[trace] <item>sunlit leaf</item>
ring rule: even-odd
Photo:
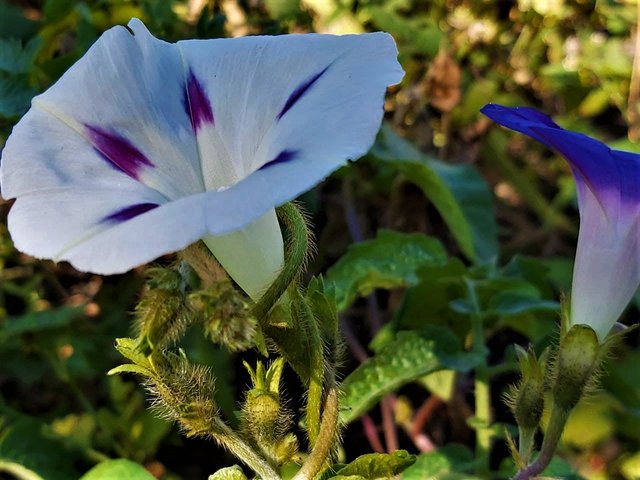
[[[381,229],[376,239],[352,245],[344,256],[327,272],[326,283],[333,284],[338,310],[344,310],[359,296],[367,295],[377,288],[390,289],[409,286],[417,283],[418,279],[416,273],[419,268],[426,265],[440,265],[446,262],[446,253],[439,240],[419,234],[405,234]]]
[[[371,153],[374,157],[391,165],[405,175],[406,179],[420,187],[436,208],[451,231],[461,249],[468,258],[482,262],[495,259],[498,250],[497,237],[497,229],[492,196],[485,181],[471,165],[450,165],[425,155],[408,142],[395,134],[391,129],[383,127]]]
[[[384,395],[399,388],[405,384],[433,372],[448,368],[460,371],[468,371],[481,360],[477,354],[462,351],[455,335],[444,327],[429,326],[419,333],[415,332],[399,332],[396,339],[382,347],[376,355],[362,364],[353,372],[345,378],[342,384],[343,395],[341,399],[341,419],[347,424],[362,415]]]
[[[326,477],[337,480],[352,477],[364,478],[368,480],[385,479],[391,478],[397,475],[410,466],[415,462],[416,457],[404,450],[398,450],[390,454],[376,453],[362,455],[351,462],[349,464],[338,469],[335,476]]]
[[[467,473],[472,470],[474,466],[474,458],[472,453],[464,447],[455,445],[449,445],[435,451],[418,455],[415,464],[403,472],[401,478],[404,480],[422,480],[426,479],[439,480],[479,480],[479,478]]]
[[[155,477],[148,472],[145,468],[138,464],[126,459],[117,459],[103,462],[99,464],[82,476],[80,480],[113,480],[117,479],[126,480],[155,480]]]

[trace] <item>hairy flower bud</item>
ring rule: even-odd
[[[520,382],[514,389],[513,395],[510,401],[512,410],[516,419],[518,426],[522,429],[535,431],[539,424],[544,408],[544,397],[545,387],[543,362],[537,358],[533,350],[525,350],[518,347],[517,351],[520,362],[522,378]]]
[[[600,357],[600,346],[596,332],[588,325],[573,325],[563,336],[560,342],[556,367],[555,380],[552,391],[555,404],[559,407],[568,410],[574,407],[582,396],[586,386],[590,383],[599,363]]]

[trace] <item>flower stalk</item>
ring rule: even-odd
[[[338,392],[336,387],[332,387],[328,391],[317,440],[314,447],[299,471],[295,475],[292,480],[312,480],[318,472],[319,473],[329,456],[338,431],[338,419],[339,411]]]

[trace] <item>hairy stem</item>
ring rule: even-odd
[[[307,421],[307,430],[311,447],[313,448],[320,432],[323,389],[325,374],[325,370],[322,340],[320,335],[319,328],[313,313],[306,300],[300,296],[300,300],[306,322],[310,346],[310,372],[307,397],[306,413]]]
[[[297,280],[304,266],[310,247],[310,233],[306,220],[298,207],[292,203],[288,203],[276,209],[278,216],[285,225],[288,232],[284,266],[280,274],[253,308],[253,312],[260,322],[264,322],[268,313],[293,282]]]
[[[337,387],[332,387],[327,394],[323,416],[318,437],[313,449],[298,472],[293,478],[293,480],[311,480],[319,473],[329,456],[337,433],[339,408]]]
[[[534,449],[534,439],[536,431],[535,429],[527,429],[519,428],[518,447],[518,452],[523,463],[526,464],[529,462]]]
[[[535,477],[544,471],[551,461],[557,448],[570,412],[570,410],[562,409],[554,405],[552,409],[550,421],[546,432],[544,438],[540,453],[536,461],[519,471],[512,480],[527,480]]]
[[[217,441],[221,444],[258,474],[262,480],[282,480],[278,474],[263,457],[258,454],[235,432],[220,419],[216,418],[214,427],[210,433],[214,438]]]

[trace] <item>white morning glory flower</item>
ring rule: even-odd
[[[76,269],[103,274],[120,273],[203,239],[227,271],[248,294],[256,299],[275,277],[283,263],[283,243],[274,208],[308,190],[348,160],[358,158],[368,150],[381,123],[386,86],[399,82],[403,75],[393,38],[383,33],[337,36],[312,34],[181,41],[173,45],[154,38],[136,18],[127,27],[115,27],[104,33],[85,55],[46,92],[34,98],[31,109],[15,127],[4,148],[0,165],[0,191],[5,199],[17,198],[7,221],[16,248],[35,257],[69,261]]]
[[[504,126],[527,135],[562,154],[570,164],[576,181],[580,214],[580,227],[573,276],[570,318],[571,325],[582,324],[590,326],[597,334],[600,341],[604,340],[630,301],[640,282],[640,155],[612,149],[601,142],[580,133],[564,130],[543,113],[528,107],[506,107],[489,103],[481,111],[491,119]]]

